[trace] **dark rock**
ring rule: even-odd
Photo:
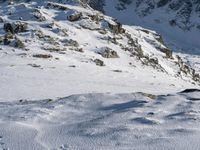
[[[113,24],[109,22],[108,21],[108,26],[112,31],[112,32],[116,34],[120,34],[125,33],[125,29],[123,27],[122,29],[122,24],[118,22],[116,22]]]
[[[10,32],[10,33],[14,34],[14,29],[11,23],[5,23],[4,25],[4,29],[6,32]]]
[[[97,66],[105,66],[104,62],[103,61],[99,59],[95,59],[94,62],[95,62]]]
[[[27,23],[17,22],[12,24],[10,23],[5,23],[4,25],[4,29],[6,32],[10,32],[10,33],[14,34],[22,32],[26,32],[28,27],[28,24]]]
[[[53,56],[49,54],[34,54],[33,57],[40,58],[49,59],[47,58],[52,58]]]

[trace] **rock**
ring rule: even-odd
[[[34,54],[33,57],[40,58],[49,59],[47,58],[52,58],[53,56],[49,54]]]
[[[91,20],[97,22],[95,23],[99,24],[99,22],[103,20],[103,16],[101,16],[97,14],[93,15],[89,15],[89,16]]]
[[[34,13],[33,14],[33,15],[38,21],[43,22],[41,21],[46,21],[45,15],[44,17],[43,14],[39,11],[41,10],[36,9]]]
[[[52,8],[65,11],[65,10],[69,10],[69,8],[65,6],[59,4],[48,2],[46,7],[47,9]]]
[[[105,66],[104,62],[103,61],[99,59],[95,59],[94,62],[95,62],[97,66]]]
[[[2,17],[0,17],[0,23],[3,23],[4,21]]]
[[[4,35],[4,37],[3,41],[4,45],[9,45],[14,38],[14,35],[12,33],[8,32],[8,33]]]
[[[161,52],[162,52],[166,54],[166,58],[168,58],[173,59],[173,55],[171,54],[173,54],[172,50],[171,50],[167,48],[159,48]]]
[[[72,11],[69,11],[67,15],[67,19],[72,22],[80,20],[82,16],[82,13],[78,12],[74,10],[70,10]]]
[[[4,25],[4,29],[6,32],[10,32],[10,33],[14,34],[22,32],[26,32],[28,27],[28,24],[27,23],[17,22],[12,24],[10,23],[5,23]]]
[[[100,52],[97,52],[101,55],[103,56],[101,57],[108,58],[119,58],[119,57],[116,51],[113,50],[107,47],[103,48],[104,49]]]
[[[158,59],[156,58],[150,58],[149,61],[151,64],[155,64],[155,65],[159,64],[158,61]]]
[[[64,46],[67,46],[78,47],[79,45],[77,41],[70,39],[71,40],[66,39],[62,41],[64,44]]]
[[[125,29],[123,27],[122,29],[122,24],[118,22],[112,23],[108,22],[108,26],[112,31],[112,32],[116,34],[120,34],[125,33]]]
[[[5,38],[0,36],[0,44],[2,44],[4,40],[4,39]]]
[[[15,33],[26,32],[28,28],[28,24],[26,23],[21,22],[17,22],[17,24],[16,22],[14,26],[15,28],[14,29]]]
[[[24,49],[25,47],[24,43],[19,39],[17,39],[14,41],[14,45],[12,45],[16,48],[19,48]]]
[[[41,67],[41,65],[33,64],[28,64],[29,66],[37,68]]]
[[[6,32],[10,32],[10,33],[14,34],[14,29],[11,23],[5,23],[4,25],[4,29]]]

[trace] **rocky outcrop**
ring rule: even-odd
[[[119,57],[116,51],[115,51],[108,47],[104,47],[106,48],[101,48],[103,49],[99,52],[98,52],[102,57],[107,58],[119,58]]]
[[[26,23],[21,22],[18,22],[14,23],[5,23],[4,26],[4,30],[7,32],[11,32],[9,33],[16,34],[22,32],[26,32],[28,28],[28,24]]]
[[[121,23],[117,22],[112,22],[114,23],[108,22],[108,26],[111,30],[112,32],[116,34],[120,34],[125,33],[125,29],[123,28]]]
[[[70,10],[67,15],[67,19],[72,22],[80,20],[82,16],[82,13],[80,12],[78,12],[74,10]]]

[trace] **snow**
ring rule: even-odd
[[[131,25],[136,25],[149,29],[154,30],[162,35],[167,45],[175,51],[183,53],[194,54],[199,54],[200,41],[198,37],[199,37],[200,30],[193,28],[187,31],[188,30],[185,31],[181,29],[177,26],[170,26],[169,21],[173,19],[175,16],[175,12],[174,11],[164,7],[158,8],[153,9],[148,15],[144,16],[141,15],[142,11],[145,10],[141,7],[148,7],[146,3],[147,2],[143,2],[142,1],[143,5],[139,7],[136,7],[135,1],[132,1],[132,3],[125,6],[127,7],[123,10],[119,10],[116,8],[119,2],[118,0],[106,0],[105,3],[104,10],[106,14],[113,17],[117,19],[124,24]],[[194,25],[199,23],[199,17],[197,13],[192,13],[190,19],[191,26],[196,26]]]
[[[169,149],[199,149],[199,118],[199,100],[200,92],[191,92],[189,93],[181,93],[166,95],[157,95],[151,97],[144,93],[120,94],[92,94],[74,95],[64,98],[52,100],[6,102],[0,103],[1,110],[0,113],[0,124],[1,148],[34,150],[32,149],[86,149],[138,149],[142,150]]]
[[[116,149],[154,150],[177,149],[183,150],[192,149],[199,149],[199,121],[200,117],[199,112],[199,99],[200,93],[197,89],[189,92],[179,92],[186,89],[199,88],[199,83],[194,81],[190,75],[184,74],[177,75],[180,68],[178,68],[176,54],[181,56],[186,64],[193,67],[199,72],[199,56],[187,54],[177,53],[173,54],[174,59],[166,58],[164,53],[157,49],[156,45],[165,48],[165,46],[156,39],[157,32],[137,26],[123,25],[123,27],[132,38],[137,40],[145,55],[158,60],[159,64],[165,71],[160,70],[151,66],[143,65],[140,60],[135,57],[130,57],[131,53],[122,49],[119,45],[127,47],[128,38],[124,34],[118,35],[114,34],[108,29],[107,22],[114,23],[113,18],[104,15],[99,12],[73,4],[59,4],[59,6],[63,6],[73,11],[82,13],[84,19],[73,22],[67,20],[68,11],[44,7],[46,2],[37,1],[29,3],[17,4],[10,6],[0,3],[0,16],[8,22],[15,22],[21,15],[28,24],[28,31],[16,35],[25,45],[25,49],[21,49],[1,44],[0,47],[0,149],[6,150],[60,150],[73,149],[71,150]],[[104,58],[98,52],[107,46],[118,53],[119,58]],[[39,21],[33,17],[33,11],[36,7],[46,19],[46,21]],[[77,48],[82,48],[84,52],[79,52],[73,49],[75,46],[66,46],[65,42],[70,40],[79,42]],[[98,24],[91,20],[88,15],[94,15],[95,13],[105,18]],[[97,66],[94,61],[96,59],[104,60],[105,66]],[[116,38],[119,44],[115,44],[107,40],[109,37]],[[37,54],[48,55],[50,58],[38,58],[33,56]],[[8,9],[17,7],[14,14],[8,15]],[[0,23],[0,36],[4,36],[3,23]],[[99,33],[97,29],[103,29],[107,32],[104,34]],[[43,38],[38,37],[39,32],[43,34]]]

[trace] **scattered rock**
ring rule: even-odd
[[[120,34],[125,33],[125,29],[123,27],[122,29],[122,24],[118,22],[116,22],[112,23],[108,22],[108,26],[112,31],[112,32],[116,34]]]
[[[96,24],[100,24],[98,23],[103,20],[103,16],[98,15],[100,14],[97,14],[93,15],[89,15],[89,16],[91,20],[96,22]]]
[[[69,8],[65,6],[59,4],[48,2],[46,7],[47,9],[54,8],[60,10],[69,10]]]
[[[53,56],[49,54],[34,54],[33,57],[40,58],[49,59],[47,58],[52,58]]]
[[[78,12],[74,10],[70,10],[67,15],[67,19],[72,22],[80,20],[82,16],[82,13]]]
[[[70,39],[69,40],[67,39],[63,40],[62,43],[64,43],[64,47],[65,46],[78,47],[79,45],[77,41]]]
[[[121,70],[120,70],[116,69],[118,70],[113,70],[113,72],[116,72],[121,73],[123,71]]]
[[[15,45],[12,45],[16,48],[19,48],[24,49],[25,47],[24,43],[19,39],[15,39],[13,43]]]
[[[94,62],[95,62],[97,66],[105,66],[104,62],[103,61],[99,59],[95,59]]]
[[[171,50],[167,48],[159,48],[160,51],[166,54],[166,58],[174,59],[173,58],[173,54],[172,50]]]
[[[3,44],[5,45],[9,45],[14,38],[14,35],[11,33],[9,32],[4,35]]]
[[[43,22],[41,21],[46,21],[45,15],[44,17],[43,14],[39,11],[41,10],[35,9],[34,13],[33,11],[33,15],[38,21]]]
[[[32,67],[37,68],[42,67],[40,65],[34,64],[27,64]]]
[[[154,100],[158,97],[157,96],[152,94],[144,93],[142,93],[142,95]]]
[[[75,65],[71,65],[68,67],[75,68],[77,67]]]
[[[119,57],[116,51],[113,50],[108,47],[103,48],[100,52],[97,52],[101,55],[103,56],[101,57],[108,58],[119,58]]]
[[[10,32],[10,33],[14,34],[22,32],[26,32],[28,28],[28,24],[27,23],[17,22],[12,24],[10,23],[5,23],[4,25],[4,29],[6,32]]]

